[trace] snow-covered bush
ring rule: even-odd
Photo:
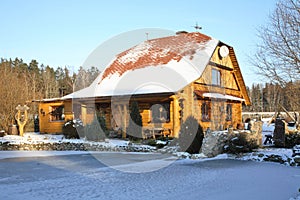
[[[203,130],[202,128],[195,117],[191,116],[190,115],[182,125],[181,124],[179,138],[178,140],[181,151],[183,151],[187,152],[191,154],[199,153],[201,147],[204,136]]]
[[[81,120],[79,119],[76,119],[68,121],[63,125],[62,129],[64,137],[68,139],[79,139],[80,137],[80,135],[79,134],[83,132],[83,124]]]
[[[236,154],[239,153],[251,152],[254,149],[258,148],[257,140],[250,136],[251,133],[247,132],[236,132],[228,135],[228,139],[224,147],[225,152],[230,153]]]

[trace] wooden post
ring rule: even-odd
[[[82,105],[81,108],[81,115],[82,119],[81,119],[84,125],[88,124],[87,123],[87,106],[86,105]]]
[[[123,105],[123,129],[124,129],[122,133],[122,138],[126,138],[126,133],[127,123],[128,113],[127,106],[125,105]]]
[[[173,98],[173,129],[174,133],[173,133],[175,138],[178,138],[180,129],[179,111],[179,105],[178,100],[175,95],[171,96],[172,100]]]
[[[298,123],[293,116],[291,116],[287,110],[280,104],[279,103],[280,106],[288,116],[289,117],[297,124]]]

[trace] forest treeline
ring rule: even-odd
[[[16,106],[20,104],[22,105],[26,104],[29,105],[31,116],[37,113],[37,104],[31,102],[34,100],[38,100],[48,98],[54,98],[63,96],[88,86],[97,77],[100,72],[95,66],[88,69],[81,67],[75,72],[65,67],[60,67],[54,68],[48,65],[40,64],[35,60],[33,60],[29,63],[25,63],[22,59],[16,58],[14,60],[1,58],[0,67],[0,106],[0,130],[4,129],[7,130],[8,125],[13,123],[14,119],[14,115],[16,112]]]
[[[252,84],[251,88],[247,87],[248,92],[252,105],[243,108],[244,113],[245,111],[253,112],[273,112],[277,111],[280,112],[284,112],[284,109],[290,111],[299,111],[300,107],[300,81],[295,82],[290,82],[282,86],[278,84],[267,83],[263,84]]]

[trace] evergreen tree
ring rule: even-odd
[[[131,104],[130,109],[130,114],[129,125],[127,129],[127,133],[130,137],[131,139],[136,140],[142,138],[142,116],[140,115],[138,103],[135,101],[134,100]]]
[[[179,140],[179,144],[181,151],[183,151],[187,152],[191,154],[199,153],[200,149],[201,148],[204,136],[203,130],[202,128],[195,117],[191,116],[189,116],[185,121],[185,122],[181,124],[180,131]]]

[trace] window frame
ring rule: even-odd
[[[53,106],[49,106],[49,109],[50,113],[49,111],[50,116],[49,118],[50,122],[58,122],[63,121],[65,120],[65,116],[64,111],[65,110],[64,105],[51,105]]]
[[[211,120],[211,107],[210,102],[204,101],[206,102],[202,102],[201,107],[201,121],[206,122],[212,121]]]
[[[166,102],[162,103],[154,103],[150,105],[150,115],[151,123],[169,123],[170,121],[170,102]],[[160,116],[153,116],[157,114]],[[159,109],[162,108],[162,110]]]
[[[227,104],[226,107],[226,121],[232,121],[232,104]]]
[[[221,70],[214,68],[212,68],[211,71],[211,84],[217,86],[222,86],[221,77]]]

